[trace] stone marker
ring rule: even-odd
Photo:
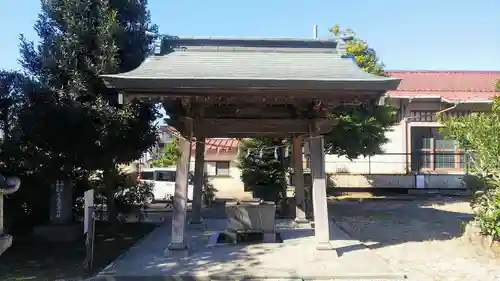
[[[81,233],[81,225],[73,223],[73,214],[72,181],[66,181],[58,180],[51,186],[50,213],[50,223],[45,225],[39,226],[34,229],[35,235],[39,236],[49,241],[56,242],[71,242],[76,240]]]
[[[52,187],[52,191],[50,211],[50,219],[52,224],[58,225],[70,223],[72,220],[72,187],[70,183],[58,179]]]

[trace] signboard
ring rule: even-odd
[[[416,188],[419,189],[424,189],[425,187],[425,176],[423,175],[418,175],[414,176],[416,177]]]
[[[89,212],[89,207],[93,207],[94,205],[94,190],[92,189],[87,191],[84,194],[84,234],[86,234],[89,230],[89,226],[91,222],[92,224],[92,218],[89,216],[93,215],[93,212]]]

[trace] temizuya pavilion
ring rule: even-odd
[[[309,141],[313,183],[313,198],[315,233],[318,249],[331,249],[328,217],[323,139],[320,135],[330,131],[335,121],[327,119],[328,110],[342,103],[377,101],[386,91],[396,89],[401,80],[373,75],[362,71],[351,58],[345,57],[345,40],[351,39],[346,36],[337,40],[261,38],[185,37],[179,37],[162,43],[158,42],[153,55],[149,57],[136,69],[126,73],[102,76],[107,85],[120,91],[120,100],[126,102],[134,99],[163,104],[167,113],[171,118],[171,123],[185,138],[180,140],[181,156],[177,165],[177,173],[171,241],[168,247],[169,251],[186,250],[185,233],[187,205],[187,185],[192,139],[203,140],[208,137],[254,137],[259,136],[294,137],[293,146],[297,209],[296,222],[306,222],[304,207],[304,189],[302,167],[302,145],[305,138]],[[197,142],[195,152],[195,181],[192,223],[200,223],[202,178],[204,166],[204,142]]]

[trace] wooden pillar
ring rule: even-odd
[[[302,148],[303,142],[302,137],[294,136],[292,144],[292,151],[294,176],[293,180],[295,189],[296,213],[295,221],[298,223],[307,223],[308,221],[306,218],[305,189],[304,185],[303,164],[303,153]]]
[[[201,224],[202,222],[201,211],[202,213],[202,197],[204,177],[204,163],[205,145],[204,141],[205,139],[202,134],[197,134],[196,137],[195,160],[194,183],[193,197],[192,210],[192,217],[190,223],[193,224]]]
[[[4,227],[3,220],[4,217],[3,208],[4,210],[3,205],[4,197],[3,193],[0,193],[0,236],[2,236],[4,231]]]
[[[165,254],[170,256],[173,255],[181,255],[183,256],[187,254],[187,245],[185,242],[185,231],[187,211],[188,183],[191,151],[192,129],[192,120],[189,119],[185,121],[186,123],[186,138],[179,137],[179,144],[180,156],[177,163],[175,190],[173,205],[172,230],[171,240],[168,246]]]
[[[310,157],[311,164],[312,184],[313,211],[314,213],[314,227],[316,242],[317,243],[316,248],[320,250],[334,250],[330,242],[329,220],[327,204],[326,185],[325,165],[324,146],[324,140],[322,136],[311,137],[309,141]]]

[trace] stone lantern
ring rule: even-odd
[[[18,177],[10,177],[6,178],[0,174],[0,256],[7,249],[12,245],[12,236],[4,233],[3,216],[3,196],[6,195],[11,194],[17,191],[20,187],[21,181]]]

